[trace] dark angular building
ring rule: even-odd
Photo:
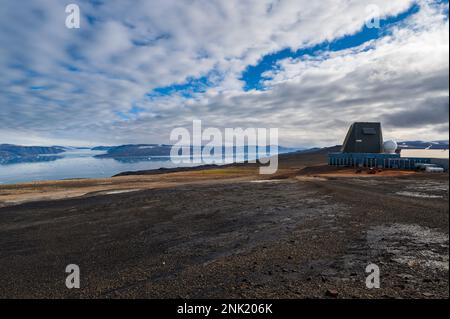
[[[356,122],[351,125],[349,130],[344,141],[343,146],[341,151],[344,153],[383,153],[383,140],[381,128],[381,124],[376,122]]]
[[[332,166],[360,167],[379,168],[415,169],[417,164],[427,164],[431,163],[431,158],[405,158],[400,156],[400,154],[395,152],[396,142],[394,149],[390,149],[389,142],[386,146],[383,142],[381,124],[377,122],[356,122],[351,125],[346,136],[340,153],[328,153],[328,164]]]

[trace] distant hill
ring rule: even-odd
[[[0,144],[0,164],[8,164],[26,162],[34,162],[54,160],[60,157],[54,156],[47,156],[50,155],[54,155],[62,153],[66,150],[64,147],[56,146],[52,146],[48,147],[44,146],[24,146],[9,144]]]
[[[29,162],[51,161],[60,158],[59,154],[75,148],[62,146],[25,146],[9,144],[0,144],[0,164],[7,164]],[[95,155],[96,158],[113,158],[117,160],[126,162],[146,158],[165,156],[170,156],[172,145],[162,144],[128,144],[116,146],[95,146],[90,150],[106,152],[102,154]],[[433,141],[429,142],[417,140],[418,141],[403,141],[398,143],[400,149],[449,149],[449,141],[445,140]],[[315,148],[307,149],[278,146],[278,154],[319,153],[334,150],[339,152],[339,146],[328,148]],[[248,153],[249,146],[241,148],[232,147],[233,153]],[[231,148],[222,147],[223,154]],[[266,146],[264,151],[268,153],[270,147]],[[75,149],[89,149],[82,147],[77,147]],[[192,146],[190,150],[192,152]]]
[[[91,150],[96,151],[107,151],[115,147],[116,146],[97,146],[92,148],[91,149]]]
[[[129,145],[111,146],[100,146],[92,148],[92,150],[103,150],[107,153],[94,156],[100,158],[114,158],[119,159],[129,157],[140,157],[163,156],[170,156],[170,152],[172,148],[172,145],[162,144],[127,144]],[[299,148],[291,148],[280,146],[279,145],[278,150],[279,153],[283,153],[294,152],[299,150]],[[246,146],[242,148],[233,147],[233,151],[236,153],[247,153],[250,147]],[[232,147],[228,148],[222,147],[222,154],[226,154],[224,152]],[[266,145],[266,152],[268,152],[270,148]],[[192,145],[190,148],[191,154],[193,150]]]
[[[92,148],[92,150],[101,150],[106,151],[106,153],[97,155],[94,157],[101,158],[111,158],[134,157],[162,156],[169,156],[172,145],[156,144],[126,144],[128,145],[112,146],[100,146]]]
[[[398,142],[398,145],[400,149],[428,149],[426,148],[433,149],[448,149],[449,147],[449,141],[447,140],[441,140],[439,141],[433,141],[429,142],[423,141],[408,141]]]
[[[293,148],[283,148],[284,151],[289,150],[295,150],[297,151],[280,153],[279,160],[279,168],[295,168],[302,169],[307,166],[323,165],[327,163],[327,154],[330,152],[336,152],[340,150],[341,146],[332,146],[334,147],[316,148],[304,149],[300,150]],[[250,165],[257,165],[247,162],[242,163],[236,163],[221,165],[203,165],[195,167],[186,167],[164,168],[148,170],[132,171],[122,172],[113,176],[144,175],[152,175],[177,172],[213,169],[220,167],[240,167]]]

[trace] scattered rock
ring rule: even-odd
[[[328,289],[326,292],[326,296],[336,298],[338,295],[338,291],[333,289]]]
[[[403,274],[398,274],[397,276],[404,279],[411,279],[415,276],[409,275],[411,274],[407,274],[401,273]]]

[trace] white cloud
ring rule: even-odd
[[[280,142],[292,145],[337,144],[349,121],[360,119],[382,119],[392,113],[425,107],[424,103],[448,94],[444,74],[448,72],[448,18],[443,19],[439,11],[423,2],[420,12],[388,36],[373,42],[368,50],[348,50],[344,52],[326,53],[317,61],[285,60],[280,62],[281,68],[269,83],[271,90],[263,92],[244,92],[240,76],[249,64],[255,64],[262,56],[287,48],[296,49],[354,33],[360,29],[367,18],[365,9],[368,4],[379,4],[382,16],[395,15],[406,10],[413,2],[408,0],[396,1],[260,1],[133,1],[133,6],[121,1],[108,1],[98,7],[84,0],[79,2],[83,17],[80,30],[64,28],[65,16],[63,2],[47,0],[19,2],[7,0],[0,14],[0,42],[0,66],[2,70],[0,77],[0,142],[24,141],[31,131],[34,141],[84,143],[167,142],[172,127],[187,125],[194,118],[201,118],[205,124],[221,127],[240,126],[265,126],[280,127]],[[206,75],[213,70],[219,75],[214,86],[206,92],[187,99],[177,95],[149,100],[146,96],[152,89]],[[410,127],[390,127],[392,134],[407,138],[412,137],[418,132],[426,138],[442,138],[442,123],[416,123]],[[124,121],[117,112],[127,113],[134,105],[139,105],[145,111]],[[87,16],[96,18],[93,24],[88,23]]]

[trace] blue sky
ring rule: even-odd
[[[287,48],[263,56],[256,65],[248,65],[242,74],[241,79],[244,83],[243,90],[263,90],[267,89],[262,82],[266,79],[262,73],[276,69],[278,61],[289,58],[294,59],[301,58],[304,56],[314,56],[322,52],[329,51],[338,51],[347,49],[357,47],[371,40],[374,40],[387,34],[392,26],[401,22],[420,10],[419,4],[414,3],[403,12],[393,16],[388,16],[384,18],[380,18],[380,28],[374,28],[363,25],[361,29],[355,33],[338,38],[332,41],[326,41],[312,46],[294,50]],[[192,97],[192,93],[200,93],[205,91],[205,88],[214,84],[208,81],[208,76],[203,76],[196,79],[190,78],[185,82],[181,84],[175,84],[155,89],[149,94],[150,96],[180,94],[186,97]]]
[[[362,29],[353,34],[347,35],[332,41],[328,41],[309,47],[299,49],[294,51],[290,47],[277,52],[263,56],[261,60],[255,65],[248,66],[242,75],[242,79],[245,83],[244,89],[249,90],[253,89],[260,90],[265,88],[262,82],[264,80],[263,73],[275,69],[278,61],[289,58],[294,59],[302,58],[304,56],[315,56],[320,53],[326,51],[338,51],[357,47],[369,41],[386,35],[392,26],[406,19],[419,11],[420,7],[416,2],[405,11],[396,15],[380,19],[380,28],[374,28],[363,25]]]
[[[314,4],[301,0],[256,0],[242,1],[196,0],[191,2],[138,0],[130,7],[120,1],[73,1],[81,7],[81,29],[67,29],[64,25],[66,15],[63,2],[49,0],[29,0],[26,4],[11,0],[6,0],[0,16],[0,63],[3,71],[0,77],[0,142],[27,144],[62,144],[83,145],[133,143],[167,143],[171,130],[178,126],[189,127],[194,119],[201,119],[205,126],[224,127],[277,127],[280,131],[280,143],[292,146],[322,146],[339,143],[349,124],[355,120],[382,121],[388,135],[396,139],[444,139],[448,134],[448,72],[448,1],[419,0],[323,1]],[[380,17],[380,28],[368,28],[365,21]],[[377,10],[376,16],[368,8],[374,4]]]

